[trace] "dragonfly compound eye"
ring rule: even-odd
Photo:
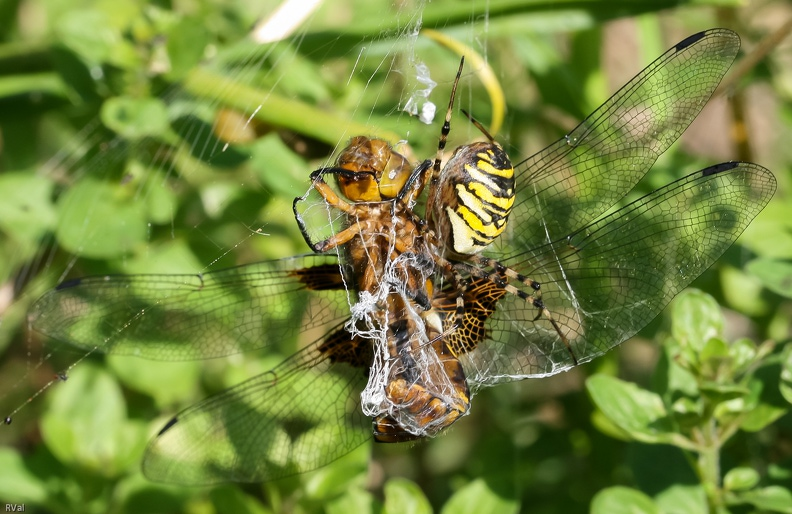
[[[406,158],[393,150],[387,142],[379,139],[371,139],[364,136],[358,136],[351,139],[349,144],[341,153],[338,159],[338,167],[354,173],[337,175],[340,190],[348,199],[354,202],[366,202],[387,200],[395,198],[404,186],[411,174],[412,168]]]

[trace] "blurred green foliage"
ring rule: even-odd
[[[185,2],[0,0],[0,330],[2,406],[8,413],[53,379],[56,384],[24,407],[0,433],[0,501],[26,505],[26,512],[585,512],[792,512],[792,416],[792,353],[786,348],[792,315],[789,262],[792,252],[792,202],[789,198],[792,75],[784,65],[790,53],[782,47],[741,79],[736,92],[752,129],[739,155],[730,144],[730,123],[706,114],[687,142],[667,152],[640,187],[642,192],[721,159],[747,158],[773,169],[781,184],[776,198],[724,258],[695,284],[718,300],[696,292],[677,300],[668,322],[655,323],[633,342],[597,362],[561,376],[495,388],[476,397],[471,415],[437,440],[412,446],[363,448],[321,470],[273,483],[190,489],[148,483],[137,469],[146,441],[174,411],[269,368],[286,355],[236,356],[218,361],[163,363],[72,352],[25,330],[25,313],[32,300],[64,278],[112,272],[196,272],[306,252],[291,215],[290,200],[308,189],[307,176],[351,136],[361,133],[408,141],[415,156],[434,156],[439,129],[399,112],[411,93],[423,87],[415,78],[415,61],[424,62],[439,85],[431,99],[443,106],[458,62],[455,55],[416,34],[417,24],[442,31],[485,54],[505,89],[508,123],[499,138],[517,161],[556,139],[664,49],[694,31],[725,24],[740,33],[749,49],[776,25],[782,3],[738,8],[735,2],[602,1],[552,2],[493,0],[478,2],[329,0],[289,39],[260,46],[249,40],[250,27],[273,12],[277,1],[190,0]],[[482,121],[492,116],[484,88],[466,75],[458,102]],[[468,141],[477,131],[456,116],[450,146]],[[67,383],[51,377],[68,368]]]

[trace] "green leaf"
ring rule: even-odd
[[[729,490],[735,491],[751,489],[756,486],[759,482],[760,477],[757,471],[752,468],[744,467],[736,467],[727,472],[724,478],[724,487]]]
[[[441,514],[500,514],[515,513],[519,512],[519,502],[514,499],[501,497],[491,489],[483,479],[476,479],[455,492],[443,506],[441,510]]]
[[[0,175],[0,227],[17,241],[35,242],[46,232],[54,228],[56,221],[56,215],[51,201],[53,188],[53,183],[44,177],[24,172],[7,172]]]
[[[194,391],[199,381],[201,368],[200,362],[194,361],[184,361],[168,362],[148,360],[134,357],[114,355],[107,355],[107,364],[124,384],[133,389],[145,393],[154,398],[157,405],[163,407],[170,405],[189,396],[190,392]]]
[[[326,504],[326,512],[329,514],[346,514],[351,513],[370,514],[375,512],[375,500],[371,493],[359,487],[351,487],[340,497]]]
[[[747,272],[754,275],[759,278],[764,287],[778,294],[787,298],[792,298],[792,262],[785,260],[779,260],[768,258],[760,258],[752,261],[746,265]]]
[[[724,322],[720,307],[715,299],[711,296],[698,290],[686,290],[672,302],[672,335],[684,346],[690,346],[698,351],[702,350],[711,338],[722,337],[723,333]]]
[[[775,403],[771,393],[775,390],[776,396],[780,396],[775,389],[765,390],[765,381],[755,377],[749,381],[748,385],[751,391],[749,396],[746,397],[745,406],[746,413],[740,426],[741,429],[750,432],[755,432],[764,428],[778,419],[786,413],[787,409],[781,398],[777,398],[778,404]]]
[[[190,18],[183,18],[170,28],[167,37],[166,49],[170,63],[170,70],[166,75],[169,80],[176,81],[183,78],[185,74],[198,64],[204,55],[205,48],[209,41],[209,35],[202,21]]]
[[[767,470],[767,475],[771,480],[778,481],[787,481],[792,480],[792,462],[787,460],[785,463],[769,463]]]
[[[49,406],[41,421],[42,436],[49,449],[62,462],[87,468],[108,477],[114,477],[140,459],[147,439],[147,428],[142,424],[126,420],[126,406],[119,387],[109,374],[93,364],[85,363],[75,369],[66,382],[57,384],[49,397]]]
[[[696,399],[699,395],[697,378],[691,372],[688,368],[683,366],[680,362],[679,355],[681,350],[678,341],[668,336],[663,343],[662,348],[662,356],[655,374],[655,380],[658,381],[658,391],[662,391],[665,397],[672,398],[676,398],[679,394]]]
[[[752,409],[748,411],[740,427],[743,430],[750,432],[756,432],[766,427],[774,422],[786,413],[786,409],[761,402]]]
[[[103,124],[115,132],[129,139],[139,139],[147,136],[154,137],[166,136],[169,130],[168,113],[164,103],[160,99],[149,97],[137,98],[126,96],[110,98],[103,104],[100,115]]]
[[[16,451],[9,448],[0,447],[0,497],[7,502],[41,504],[48,496],[47,485],[29,471],[21,457]]]
[[[86,10],[75,10],[64,14],[58,21],[57,28],[57,34],[62,42],[90,64],[95,65],[109,60],[114,45],[120,44],[122,37],[119,30],[111,24],[107,14],[98,10],[84,9]]]
[[[701,359],[710,359],[721,360],[727,358],[729,355],[729,345],[722,339],[718,337],[715,337],[708,339],[701,350]]]
[[[650,443],[665,443],[672,441],[673,435],[667,431],[668,418],[666,410],[660,397],[652,392],[641,389],[634,384],[622,381],[616,378],[605,375],[593,375],[586,382],[586,387],[592,399],[605,416],[621,429],[625,431],[634,439]]]
[[[724,383],[709,381],[704,381],[700,386],[701,393],[705,395],[714,403],[719,403],[729,401],[738,398],[746,397],[750,394],[750,390],[745,387],[728,383]]]
[[[277,134],[272,133],[255,141],[250,147],[251,159],[250,166],[261,182],[273,192],[290,197],[301,195],[305,192],[307,182],[306,163],[284,144]]]
[[[780,486],[769,486],[764,488],[750,491],[739,494],[738,498],[743,501],[751,504],[760,509],[788,514],[792,514],[792,492],[785,488]]]
[[[782,352],[781,371],[779,389],[782,395],[787,402],[792,403],[792,345],[786,345]]]
[[[122,256],[144,241],[148,232],[148,228],[143,205],[135,200],[134,192],[121,185],[85,178],[67,190],[57,204],[58,217],[57,238],[62,247],[73,253],[93,258],[113,258]]]
[[[656,495],[655,501],[661,513],[676,514],[700,514],[708,511],[706,494],[702,485],[673,485]]]
[[[430,514],[433,512],[430,503],[419,486],[415,483],[409,480],[401,478],[394,478],[387,481],[384,487],[385,501],[383,514]]]
[[[616,486],[601,490],[593,498],[590,509],[590,514],[659,514],[660,512],[657,506],[650,497],[639,491],[631,488],[620,486]]]
[[[365,444],[335,461],[330,465],[319,469],[311,473],[305,481],[303,489],[306,497],[319,502],[325,502],[336,497],[345,491],[356,487],[365,488],[368,467],[371,455],[371,448],[369,444]]]
[[[205,267],[193,252],[192,248],[182,239],[170,239],[161,244],[150,245],[145,253],[137,254],[129,259],[124,259],[121,269],[125,274],[174,274],[197,273],[203,271]]]
[[[738,374],[744,372],[746,368],[753,363],[757,355],[757,347],[755,342],[746,338],[740,338],[732,343],[730,347],[730,355],[733,360],[733,373]]]
[[[209,495],[217,512],[232,512],[236,514],[268,514],[272,512],[264,506],[255,498],[244,493],[237,487],[228,485],[212,488]]]

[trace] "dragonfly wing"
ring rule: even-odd
[[[188,408],[173,418],[150,443],[143,461],[143,472],[151,480],[192,485],[202,485],[223,482],[256,482],[272,480],[313,470],[347,454],[371,438],[371,419],[364,416],[360,408],[360,392],[367,381],[364,369],[341,362],[333,363],[327,354],[319,352],[318,341],[291,357],[275,368]]]
[[[461,358],[472,385],[488,385],[511,380],[552,375],[599,356],[633,335],[648,323],[685,287],[718,259],[765,206],[775,191],[776,182],[771,172],[756,164],[735,162],[716,165],[678,180],[600,219],[569,236],[531,250],[525,250],[502,262],[541,283],[541,299],[558,325],[567,342],[544,316],[537,318],[538,310],[515,295],[505,294],[486,323],[486,340]]]
[[[258,349],[283,341],[293,341],[298,332],[325,328],[348,315],[349,303],[335,255],[305,255],[291,258],[253,264],[196,275],[124,275],[89,277],[65,282],[36,301],[29,314],[31,326],[41,333],[84,349],[161,360],[190,360],[216,357]]]
[[[533,156],[515,166],[517,199],[505,233],[500,240],[506,244],[511,238],[519,246],[530,247],[553,241],[574,231],[600,216],[635,186],[657,159],[685,130],[700,112],[733,62],[740,45],[739,37],[733,32],[723,29],[713,29],[690,36],[666,52],[631,80],[566,136]]]

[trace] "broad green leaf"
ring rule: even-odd
[[[773,423],[787,412],[786,409],[765,403],[760,403],[752,409],[748,411],[744,420],[740,427],[743,430],[750,432],[756,432]]]
[[[59,39],[91,65],[95,65],[109,60],[115,45],[121,44],[123,38],[118,28],[112,25],[107,14],[98,10],[84,9],[65,13],[59,20],[56,28]]]
[[[789,489],[779,486],[769,486],[761,489],[749,491],[739,494],[740,500],[749,503],[762,510],[781,513],[792,514],[792,493]]]
[[[778,398],[778,404],[774,403],[773,393],[778,396],[778,392],[773,389],[765,391],[766,381],[755,377],[749,381],[750,395],[746,396],[746,414],[740,427],[743,430],[750,432],[755,432],[760,430],[772,423],[785,414],[788,409],[783,406],[783,399]]]
[[[368,467],[371,456],[371,448],[370,444],[364,444],[355,450],[333,462],[329,465],[312,472],[305,481],[304,488],[305,495],[312,500],[320,502],[325,502],[352,488],[358,487],[365,488]]]
[[[122,256],[144,241],[148,231],[143,205],[135,200],[134,193],[120,184],[113,184],[86,178],[67,190],[57,205],[58,217],[57,238],[62,247],[75,254],[93,258],[113,258]]]
[[[162,101],[156,98],[147,97],[137,98],[124,96],[109,99],[103,104],[101,112],[101,119],[105,126],[128,139],[139,139],[145,137],[161,137],[167,135],[169,130],[168,115],[167,109]]]
[[[659,514],[660,511],[651,498],[639,491],[631,488],[620,486],[616,486],[601,490],[593,498],[590,509],[590,514]]]
[[[519,502],[514,499],[501,497],[491,489],[483,479],[476,479],[455,492],[443,506],[441,512],[443,514],[506,514],[519,512],[520,506]]]
[[[31,473],[18,453],[14,449],[2,447],[0,451],[0,496],[5,502],[22,503],[42,503],[47,497],[48,493],[47,484]]]
[[[122,262],[121,271],[128,274],[180,274],[199,273],[205,270],[205,265],[198,259],[184,239],[172,239],[156,245],[150,245],[145,253],[135,254],[131,259],[126,259]]]
[[[655,500],[660,512],[664,514],[700,514],[708,511],[707,500],[705,491],[701,485],[685,485],[677,484],[668,488],[656,495]]]
[[[719,403],[729,401],[734,399],[748,396],[751,393],[749,389],[745,387],[729,383],[725,383],[710,381],[704,381],[700,386],[701,393],[707,396],[713,403]]]
[[[636,440],[652,443],[669,442],[674,435],[667,431],[667,414],[661,398],[652,392],[640,388],[634,384],[622,381],[616,378],[604,375],[594,375],[585,382],[587,389],[597,407],[617,426],[626,432]]]
[[[600,410],[597,409],[592,413],[591,420],[593,426],[602,433],[616,439],[624,441],[632,441],[633,439],[630,433],[622,429]]]
[[[736,375],[742,372],[751,364],[752,364],[757,355],[757,347],[755,342],[746,338],[739,338],[730,345],[730,354],[733,360],[733,371]]]
[[[213,488],[209,494],[213,504],[219,513],[225,512],[239,514],[270,514],[271,510],[268,509],[252,496],[246,494],[237,487],[228,485]]]
[[[92,364],[86,363],[76,367],[65,383],[56,384],[49,398],[49,406],[41,421],[42,436],[49,449],[62,462],[87,468],[109,477],[114,477],[140,459],[147,437],[147,428],[141,423],[127,420],[125,403],[119,387],[108,373]]]
[[[792,299],[792,262],[787,260],[780,260],[768,258],[760,258],[752,261],[746,265],[746,270],[760,279],[763,285],[770,290],[778,294]]]
[[[707,340],[701,351],[701,359],[726,359],[729,355],[729,345],[722,339],[718,337],[714,337]]]
[[[677,398],[680,394],[689,397],[694,398],[699,396],[697,379],[688,368],[683,366],[678,357],[681,350],[679,344],[674,338],[667,337],[662,346],[662,355],[661,360],[655,372],[654,378],[658,383],[656,390],[663,392],[664,397],[671,398]]]
[[[769,478],[775,481],[789,481],[792,477],[792,462],[787,461],[783,464],[773,463],[769,464],[767,470]]]
[[[409,480],[400,478],[393,478],[386,482],[384,488],[385,500],[383,514],[432,514],[432,507],[421,489],[417,484]]]
[[[249,148],[252,157],[250,166],[263,185],[273,192],[290,197],[298,196],[304,193],[309,184],[308,178],[310,171],[306,167],[306,163],[284,144],[276,133],[272,133],[255,141]]]
[[[325,509],[328,514],[347,514],[351,513],[368,514],[372,514],[379,510],[374,508],[376,501],[371,493],[359,487],[351,487],[340,497],[327,503]]]
[[[760,477],[757,471],[752,468],[744,467],[739,467],[731,469],[727,472],[724,478],[724,488],[734,491],[751,489],[756,486],[759,482]]]
[[[46,232],[54,228],[56,221],[55,211],[51,202],[53,183],[44,177],[24,172],[7,172],[0,175],[0,228],[12,236],[15,241],[35,242]]]
[[[190,392],[194,391],[199,382],[201,366],[199,361],[179,361],[169,362],[150,360],[127,356],[113,355],[107,355],[107,364],[124,384],[135,390],[145,393],[152,397],[160,408],[172,405],[188,396]]]
[[[722,337],[724,322],[720,307],[715,299],[711,296],[698,290],[686,290],[672,302],[672,334],[682,345],[689,346],[699,351],[703,349],[710,339],[716,337]]]
[[[191,69],[197,65],[204,55],[205,48],[209,41],[209,35],[201,20],[190,18],[183,18],[169,29],[166,46],[171,70],[166,74],[169,80],[179,80]]]

